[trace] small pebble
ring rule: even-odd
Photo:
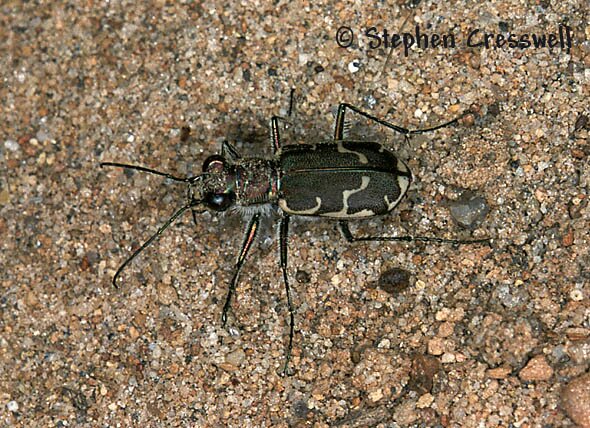
[[[436,320],[439,321],[445,321],[447,320],[449,316],[451,311],[447,308],[444,308],[436,312],[435,317]]]
[[[578,289],[575,289],[570,292],[570,298],[574,301],[582,301],[584,297],[583,293],[582,291]]]
[[[586,373],[570,381],[561,391],[561,401],[562,407],[570,418],[581,427],[590,427],[590,373]]]
[[[157,343],[153,343],[149,345],[149,347],[152,352],[152,357],[155,361],[156,360],[160,358],[162,354],[162,350],[161,349]]]
[[[566,329],[566,334],[568,339],[574,341],[584,340],[590,338],[590,330],[580,327],[574,327]]]
[[[331,278],[331,281],[332,285],[337,286],[341,283],[341,277],[337,274]]]
[[[297,270],[295,277],[296,281],[301,284],[306,284],[310,282],[311,280],[311,276],[308,272],[301,270]]]
[[[439,327],[438,333],[438,337],[444,338],[450,336],[454,333],[455,323],[446,321],[448,322],[443,322]]]
[[[398,268],[393,268],[381,273],[381,274],[377,282],[377,286],[384,291],[390,294],[397,294],[408,287],[410,283],[410,273],[404,269]]]
[[[238,368],[238,367],[230,363],[224,362],[219,364],[219,368],[227,372],[232,372],[237,370]]]
[[[442,355],[444,351],[444,341],[438,338],[432,338],[428,343],[428,352],[429,354],[439,356],[437,355]]]
[[[226,355],[225,360],[225,362],[232,365],[236,367],[238,367],[242,364],[246,357],[246,356],[245,352],[241,349],[240,350],[239,348],[234,351]]]
[[[424,409],[425,408],[430,407],[434,400],[434,398],[432,394],[428,393],[426,393],[419,398],[416,404],[416,407],[420,409]]]
[[[542,355],[537,355],[531,359],[523,369],[519,372],[519,376],[521,380],[526,381],[545,381],[551,378],[553,374],[553,370],[549,364],[547,363],[546,358]]]
[[[504,379],[508,377],[512,370],[510,367],[498,367],[496,368],[487,370],[486,373],[489,378],[494,379]]]
[[[368,395],[369,398],[372,402],[376,402],[382,399],[384,395],[383,396],[383,391],[380,389],[378,389],[374,391],[371,391]]]
[[[380,349],[389,349],[391,345],[390,339],[386,338],[379,342],[380,343],[376,346]]]
[[[568,347],[567,353],[572,360],[577,364],[585,364],[590,363],[590,339],[575,342]]]
[[[138,338],[140,336],[140,332],[133,326],[132,325],[129,329],[129,333],[130,337],[134,340]]]
[[[309,413],[310,409],[307,407],[307,403],[303,400],[298,400],[300,401],[297,401],[293,404],[292,409],[293,416],[297,418],[302,419],[306,418]]]
[[[8,411],[13,412],[17,412],[19,408],[19,406],[17,402],[13,400],[9,402],[8,402],[6,406]]]
[[[157,287],[157,292],[158,300],[161,304],[168,305],[176,301],[178,296],[176,290],[173,286],[164,284],[162,281]]]
[[[8,203],[10,199],[10,195],[8,191],[8,189],[3,189],[1,190],[0,191],[0,205],[4,205]]]
[[[39,130],[35,136],[38,141],[43,142],[44,142],[50,139],[52,137],[44,130]]]
[[[12,140],[8,139],[10,140],[5,140],[4,145],[6,149],[14,152],[18,151],[20,148],[19,144],[16,141]]]
[[[447,352],[443,354],[441,358],[441,362],[444,364],[448,364],[453,363],[456,361],[455,355],[453,353],[449,353]]]
[[[420,394],[424,394],[430,392],[433,388],[435,377],[442,368],[441,364],[438,358],[427,355],[416,355],[412,362],[412,369],[410,373],[410,378],[407,386],[412,390]]]
[[[190,135],[191,131],[191,130],[190,126],[183,126],[180,131],[180,141],[185,142],[187,141]]]
[[[489,207],[484,197],[476,195],[472,192],[468,191],[462,194],[457,200],[449,203],[449,208],[451,216],[457,223],[466,228],[473,229],[484,220],[489,211]]]

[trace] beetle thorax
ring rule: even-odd
[[[244,206],[271,203],[276,202],[278,190],[278,175],[276,163],[272,160],[256,158],[240,160],[237,164],[234,165],[236,201],[238,205]]]

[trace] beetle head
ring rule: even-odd
[[[235,203],[236,197],[235,189],[236,177],[236,169],[224,156],[216,154],[208,157],[203,164],[202,185],[202,200],[206,207],[215,211],[225,211]]]

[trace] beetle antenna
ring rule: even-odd
[[[113,278],[112,282],[115,288],[118,288],[117,284],[117,280],[124,268],[137,256],[156,239],[179,217],[187,210],[193,208],[198,205],[203,201],[200,200],[193,200],[176,211],[162,226],[127,259],[123,263],[117,270]],[[118,164],[113,166],[119,166]]]
[[[136,165],[132,165],[120,163],[110,162],[101,162],[100,165],[102,167],[107,166],[111,166],[141,171],[156,175],[162,176],[169,179],[176,181],[183,182],[188,182],[190,183],[196,181],[202,174],[197,176],[189,177],[178,177],[171,174],[162,172],[152,169]]]

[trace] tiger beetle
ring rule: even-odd
[[[102,162],[100,166],[110,166],[136,170],[162,176],[188,185],[188,201],[171,216],[155,233],[123,262],[113,277],[114,287],[124,268],[187,210],[191,210],[195,224],[197,209],[217,211],[238,211],[248,219],[245,236],[236,263],[223,308],[221,320],[225,327],[232,297],[236,290],[239,275],[257,235],[261,219],[274,209],[280,213],[279,239],[280,265],[285,286],[289,316],[289,337],[282,374],[287,373],[292,351],[294,331],[294,313],[287,271],[288,229],[291,216],[319,217],[336,220],[343,237],[350,243],[360,241],[414,241],[457,244],[484,243],[490,239],[466,240],[419,236],[354,236],[349,229],[348,221],[386,214],[394,210],[406,193],[412,180],[412,175],[406,163],[381,143],[349,140],[345,138],[345,113],[349,110],[406,136],[434,131],[453,124],[470,113],[469,111],[444,124],[425,129],[411,130],[389,123],[346,103],[341,103],[338,108],[333,140],[318,144],[283,145],[280,138],[279,121],[289,122],[284,117],[272,116],[270,123],[271,144],[273,155],[271,159],[242,157],[229,142],[223,142],[220,154],[211,155],[205,160],[202,174],[186,177],[181,177],[140,166],[111,162]]]

